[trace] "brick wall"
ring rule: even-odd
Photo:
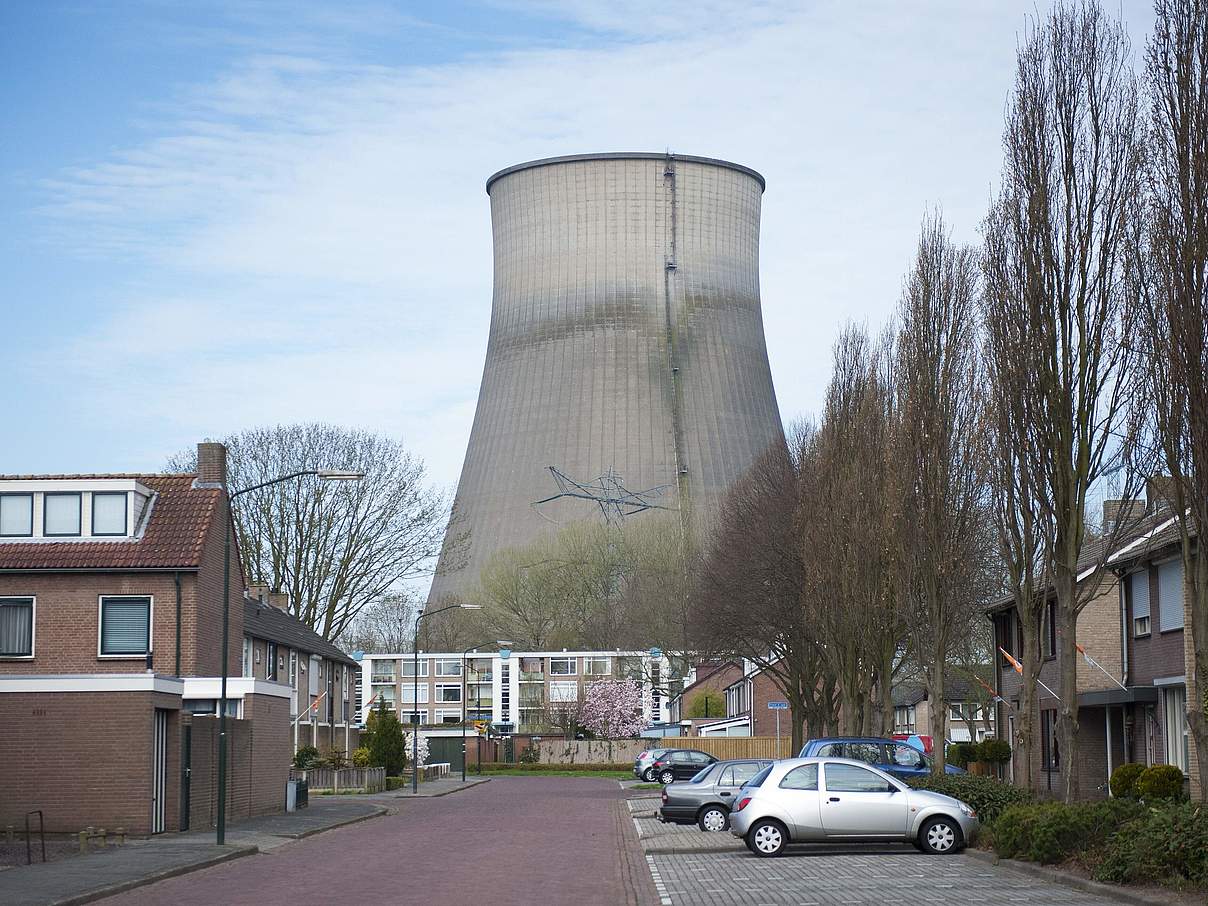
[[[283,811],[289,770],[291,741],[289,736],[288,700],[267,696],[248,696],[244,702],[245,719],[227,719],[228,756],[227,773],[226,819],[229,825],[245,818]],[[217,818],[218,717],[209,715],[195,715],[188,718],[192,726],[192,778],[190,828],[195,829],[214,826]]]
[[[151,831],[153,719],[155,707],[179,708],[178,698],[146,692],[112,692],[108,693],[5,693],[0,699],[0,765],[0,824],[22,825],[25,811],[43,809],[47,831],[72,833],[90,825],[112,829],[120,826],[136,836]],[[179,781],[178,717],[174,710],[169,719],[165,817],[165,828],[178,827]]]
[[[195,675],[216,676],[222,671],[219,653],[221,649],[224,527],[227,505],[223,496],[218,515],[211,523],[202,549],[196,583],[196,595],[193,608],[185,608],[184,631],[191,669],[185,672]],[[228,671],[231,676],[241,676],[243,628],[243,592],[245,583],[235,542],[232,537],[230,581]]]

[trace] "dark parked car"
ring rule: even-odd
[[[808,740],[797,757],[819,757],[846,758],[864,762],[903,780],[926,775],[931,772],[931,760],[916,748],[893,739],[858,737],[831,737]],[[946,774],[963,774],[965,771],[948,763],[945,768]]]
[[[661,795],[662,805],[658,813],[659,820],[666,823],[697,824],[702,831],[719,832],[728,829],[728,817],[741,786],[770,764],[771,760],[732,760],[717,762],[708,766],[687,782],[674,782],[664,787]]]
[[[655,778],[652,766],[659,756],[669,749],[665,748],[650,748],[641,752],[635,759],[633,772],[636,777],[646,782],[654,782]]]
[[[655,778],[664,785],[679,780],[689,780],[707,766],[716,762],[717,758],[702,751],[687,749],[671,749],[660,755],[652,767]]]

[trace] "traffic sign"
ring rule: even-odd
[[[769,710],[788,710],[790,705],[786,702],[780,701],[769,701],[767,706]]]
[[[481,720],[476,720],[473,722],[476,732],[480,735],[485,735],[489,727],[489,721]]]

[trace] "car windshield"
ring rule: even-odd
[[[760,787],[771,771],[774,765],[768,765],[743,784],[743,788],[753,788]]]
[[[693,776],[690,780],[691,783],[702,783],[713,770],[714,766],[712,765],[708,765]]]

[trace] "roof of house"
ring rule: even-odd
[[[325,639],[296,617],[278,608],[251,598],[244,598],[244,634],[252,637],[274,642],[295,649],[324,657],[356,667],[357,662],[333,643]]]
[[[732,660],[723,661],[697,665],[697,678],[694,682],[683,689],[680,694],[687,702],[687,696],[692,693],[705,683],[730,667],[737,669],[741,678],[743,668],[741,664]],[[701,670],[708,670],[702,675]]]
[[[199,565],[207,532],[218,511],[223,491],[218,487],[195,487],[195,474],[109,475],[0,476],[5,479],[59,479],[134,478],[156,493],[150,503],[150,514],[142,533],[134,538],[99,541],[90,539],[15,541],[0,544],[0,570],[97,570],[196,569]]]
[[[963,672],[958,672],[949,666],[948,674],[945,678],[945,698],[951,702],[979,699],[989,694],[978,685],[976,681]],[[891,690],[894,706],[905,706],[916,705],[927,698],[926,686],[921,683],[911,682],[897,685]],[[975,670],[988,683],[992,675],[992,666],[982,665]]]

